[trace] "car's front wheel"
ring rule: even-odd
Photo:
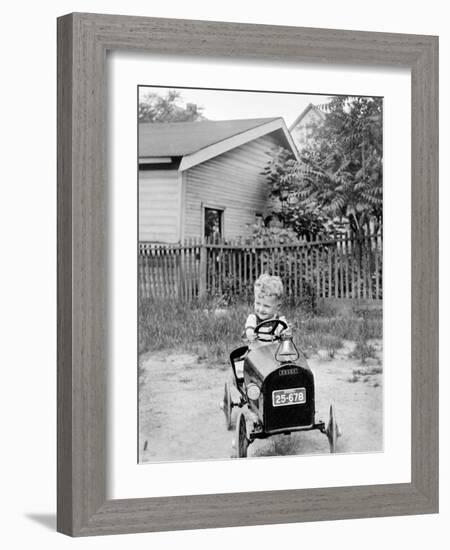
[[[337,440],[340,434],[336,419],[335,411],[334,410],[333,405],[330,405],[329,421],[327,426],[326,433],[329,443],[330,449],[330,453],[337,453]]]
[[[247,436],[246,421],[244,413],[240,411],[236,424],[236,436],[235,440],[236,450],[236,454],[237,458],[243,458],[247,457],[247,453],[250,442]]]

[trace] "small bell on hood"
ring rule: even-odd
[[[299,357],[299,353],[292,340],[292,336],[282,336],[281,341],[276,351],[275,356],[276,360],[280,362],[285,362],[296,361]]]

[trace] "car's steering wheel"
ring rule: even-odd
[[[283,321],[279,319],[269,319],[263,321],[256,326],[254,330],[256,337],[258,338],[260,333],[266,335],[273,336],[277,339],[281,339],[279,335],[275,335],[275,332],[280,324],[284,331],[285,330],[288,329],[288,325]],[[260,329],[268,325],[272,325],[272,329],[268,332],[261,333]]]

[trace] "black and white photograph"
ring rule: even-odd
[[[383,447],[383,97],[334,95],[289,92],[186,88],[142,85],[138,87],[138,425],[138,463],[172,462],[343,453],[380,453]]]
[[[445,237],[450,234],[450,168],[444,157],[450,148],[450,29],[445,2],[400,4],[385,0],[367,6],[356,0],[313,2],[174,1],[168,2],[62,0],[51,3],[7,3],[3,15],[3,202],[2,339],[3,548],[94,549],[209,550],[276,550],[285,545],[313,549],[388,550],[396,540],[410,550],[445,549],[450,518],[450,474],[450,400],[438,398],[450,384],[445,343],[450,327],[450,250]]]

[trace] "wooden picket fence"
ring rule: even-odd
[[[182,244],[171,245],[140,242],[139,247],[139,284],[141,297],[192,299],[208,296],[238,296],[246,298],[252,295],[254,282],[261,273],[269,273],[282,277],[287,297],[295,299],[308,295],[317,298],[336,298],[378,300],[382,299],[382,275],[383,257],[382,236],[378,234],[369,234],[364,236],[345,235],[329,239],[318,239],[310,242],[302,241],[284,244],[249,244],[240,239],[231,241],[207,242],[197,239],[188,239]]]

